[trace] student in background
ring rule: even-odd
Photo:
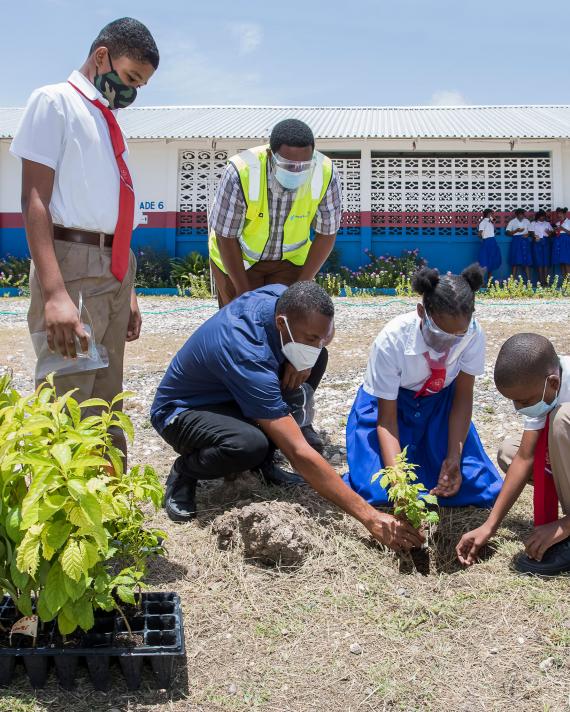
[[[489,282],[492,278],[492,273],[501,267],[502,261],[501,253],[495,237],[494,218],[494,211],[489,208],[484,210],[481,222],[479,223],[478,232],[481,243],[479,250],[479,257],[478,261],[481,267],[487,270],[487,281]]]
[[[565,207],[556,209],[556,223],[552,248],[552,263],[555,268],[559,266],[562,279],[570,274],[570,218],[568,218],[568,208]]]
[[[533,262],[529,234],[530,222],[525,216],[525,212],[521,207],[515,211],[513,219],[507,224],[506,233],[512,238],[510,252],[510,259],[513,278],[517,278],[523,269],[525,273],[528,282],[531,278],[531,267]]]
[[[540,209],[535,216],[535,221],[531,224],[530,231],[532,242],[532,252],[534,265],[538,272],[539,283],[544,286],[546,285],[549,271],[550,259],[550,247],[548,238],[552,234],[553,230],[551,225],[547,220],[546,212]]]
[[[394,318],[381,330],[372,347],[364,383],[359,389],[348,420],[346,435],[349,472],[345,477],[346,483],[373,505],[387,505],[387,493],[378,480],[372,483],[372,476],[381,469],[394,464],[396,456],[406,447],[409,461],[418,465],[418,479],[434,494],[440,498],[439,505],[491,507],[500,490],[502,480],[485,452],[471,420],[475,377],[484,373],[485,357],[485,334],[474,317],[475,293],[483,284],[483,273],[478,265],[471,265],[460,275],[447,274],[440,276],[436,269],[423,268],[413,277],[413,288],[423,297],[416,310]]]

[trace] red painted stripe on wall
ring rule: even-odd
[[[482,217],[481,212],[360,212],[345,212],[342,217],[341,226],[347,228],[454,228],[477,227]],[[147,223],[139,225],[140,228],[165,229],[174,229],[182,227],[188,229],[205,229],[207,225],[207,213],[203,211],[197,212],[154,211],[144,213],[147,217]],[[23,228],[23,221],[21,213],[0,212],[0,229],[17,228]],[[495,212],[495,226],[504,228],[512,216],[512,212]],[[551,215],[551,220],[555,220],[556,215]]]

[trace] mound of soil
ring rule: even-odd
[[[314,525],[308,516],[308,512],[300,505],[275,501],[250,504],[242,508],[235,508],[217,517],[211,526],[218,539],[218,545],[222,550],[242,545],[245,558],[252,558],[269,565],[298,566],[310,552],[321,547],[314,533]]]

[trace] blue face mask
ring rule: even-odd
[[[282,187],[288,190],[295,190],[301,187],[307,180],[311,169],[298,172],[292,172],[276,165],[275,168],[275,177]]]
[[[515,409],[517,413],[530,418],[539,418],[545,416],[557,406],[558,402],[558,392],[552,402],[553,403],[545,403],[544,398],[549,376],[545,380],[545,382],[542,399],[535,404],[521,408]]]

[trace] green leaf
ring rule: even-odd
[[[132,442],[134,438],[134,427],[130,418],[126,414],[121,411],[113,411],[113,416],[114,424],[121,428],[125,433],[130,441]]]
[[[16,606],[19,611],[25,616],[29,616],[33,615],[32,600],[30,591],[23,591],[20,596],[16,600]]]
[[[81,409],[90,408],[94,407],[99,408],[109,409],[109,403],[102,399],[96,398],[92,398],[85,400],[78,404]]]
[[[423,495],[423,500],[427,503],[436,505],[438,504],[438,500],[436,495],[426,494],[427,495]]]
[[[61,495],[52,495],[54,494],[46,496],[39,504],[38,517],[38,522],[43,522],[49,519],[64,506],[69,499],[69,497]]]
[[[86,515],[80,505],[76,505],[71,508],[68,514],[69,521],[74,525],[80,528],[88,528],[92,526],[92,522]]]
[[[75,427],[78,425],[81,419],[81,412],[80,407],[77,401],[73,398],[69,398],[66,403],[66,406]]]
[[[86,485],[87,489],[90,494],[94,494],[99,491],[104,490],[106,486],[106,482],[98,477],[92,477],[87,481]]]
[[[75,581],[68,577],[64,575],[64,590],[67,595],[72,601],[76,601],[81,598],[84,594],[86,590],[87,585],[85,576],[82,576],[79,581]]]
[[[101,507],[96,497],[92,494],[86,493],[80,497],[80,504],[85,514],[93,524],[97,526],[101,524],[102,518],[102,514]]]
[[[115,396],[112,400],[111,402],[111,406],[113,406],[117,403],[124,400],[135,396],[136,394],[135,392],[131,391],[123,391]]]
[[[22,572],[27,573],[34,578],[38,568],[40,559],[40,548],[39,533],[34,533],[36,528],[32,527],[26,533],[22,541],[17,548],[17,553],[16,564],[18,569]]]
[[[83,480],[73,478],[68,480],[67,483],[68,488],[72,497],[78,501],[82,498],[81,497],[87,493],[86,485]]]
[[[70,539],[60,557],[61,566],[65,574],[78,583],[84,571],[84,565],[82,553],[78,542],[73,539]]]
[[[20,511],[16,507],[9,510],[5,521],[6,533],[12,541],[17,543],[21,541],[23,535],[20,529],[21,517]]]
[[[24,500],[21,511],[22,518],[20,524],[20,528],[23,530],[28,530],[33,525],[37,523],[39,519],[39,515],[40,503],[37,501],[30,501]]]
[[[115,602],[112,596],[109,592],[103,591],[105,592],[96,593],[93,599],[94,603],[100,608],[106,611],[112,611],[115,607]]]
[[[124,455],[121,450],[112,445],[108,447],[107,455],[112,465],[116,476],[118,477],[123,474],[124,464]]]
[[[10,576],[13,583],[18,589],[23,589],[27,586],[30,579],[29,574],[22,572],[17,568],[15,559],[12,559],[10,566]]]
[[[92,569],[102,558],[96,545],[87,541],[80,542],[84,546],[88,569]]]
[[[69,470],[75,469],[93,467],[108,467],[109,463],[105,458],[97,456],[87,456],[89,457],[84,457],[73,460],[69,466]]]
[[[73,612],[74,618],[79,625],[84,631],[88,631],[93,627],[94,623],[93,608],[91,602],[85,597],[83,597],[73,604]]]
[[[124,585],[119,585],[116,589],[117,594],[121,601],[128,604],[136,605],[136,600],[134,594],[134,590]]]
[[[47,543],[48,547],[56,551],[64,545],[68,538],[72,530],[73,526],[64,520],[59,520],[46,525],[42,533],[42,542]]]
[[[50,451],[55,460],[57,461],[61,468],[65,470],[71,461],[72,457],[71,449],[68,445],[64,443],[60,443],[53,446]]]
[[[77,624],[74,619],[73,603],[67,603],[60,612],[58,616],[58,626],[59,630],[62,635],[69,635],[77,628]]]
[[[51,609],[48,604],[45,592],[43,590],[36,602],[36,611],[39,617],[41,622],[48,622],[52,620],[55,616],[57,612]]]

